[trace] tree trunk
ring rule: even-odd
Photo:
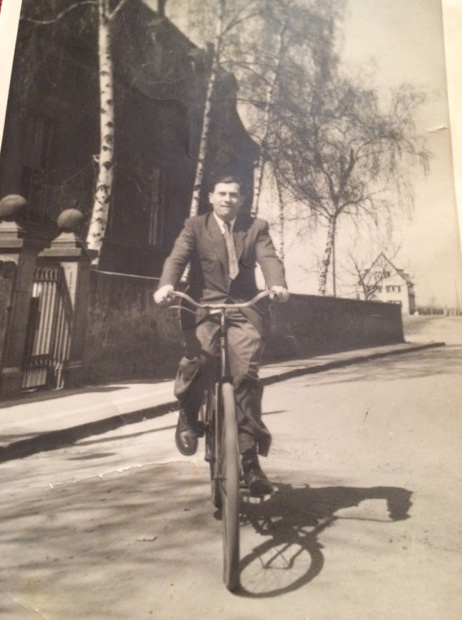
[[[279,227],[280,239],[278,251],[279,258],[284,262],[285,254],[284,236],[285,230],[284,202],[281,185],[276,174],[273,168],[273,172],[275,179],[278,196],[278,203]]]
[[[318,291],[320,295],[324,296],[326,295],[327,279],[328,274],[335,242],[336,222],[336,218],[330,218],[328,224],[328,230],[326,243],[319,276],[319,280]]]
[[[203,114],[202,125],[193,190],[189,214],[191,217],[197,215],[199,210],[200,196],[203,180],[205,159],[207,154],[212,104],[215,90],[221,51],[221,41],[223,25],[224,7],[224,0],[218,0],[218,9],[216,38],[213,47],[211,68],[208,82]]]
[[[251,210],[251,216],[256,217],[258,213],[260,195],[262,186],[267,143],[270,125],[271,115],[271,110],[274,99],[275,88],[279,77],[279,73],[283,52],[283,38],[286,27],[286,23],[284,22],[278,35],[278,41],[276,55],[276,64],[274,68],[272,78],[268,86],[264,111],[263,129],[263,133],[260,146],[259,158],[255,169],[254,180],[254,191],[253,202]]]
[[[98,172],[94,196],[93,210],[87,237],[88,248],[99,252],[92,264],[98,264],[99,256],[106,230],[113,183],[114,149],[114,111],[113,88],[113,66],[111,52],[110,29],[110,21],[108,0],[99,0],[99,67],[100,89],[100,152],[97,160],[98,164]]]

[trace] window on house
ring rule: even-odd
[[[50,163],[51,149],[55,123],[52,118],[44,114],[39,113],[31,116],[28,120],[26,128],[26,138],[24,152],[25,156],[24,158],[25,164],[22,169],[21,180],[21,192],[36,209],[46,211],[47,207],[48,188],[46,182],[46,177]]]
[[[389,278],[391,275],[390,271],[385,271],[384,269],[383,274],[383,278]]]
[[[54,123],[52,118],[42,113],[37,113],[31,117],[28,124],[27,147],[28,162],[32,168],[46,168],[49,164]]]
[[[386,292],[401,292],[401,286],[397,285],[387,285],[386,288]]]

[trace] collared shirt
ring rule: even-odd
[[[213,212],[213,216],[214,216],[216,221],[218,224],[221,231],[224,236],[225,232],[225,221],[220,218]],[[230,226],[230,230],[232,233],[236,219],[235,217],[234,219],[229,222]]]

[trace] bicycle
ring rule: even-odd
[[[205,460],[210,464],[212,504],[222,512],[223,551],[224,555],[223,580],[228,590],[235,591],[239,586],[239,514],[240,468],[235,400],[233,382],[229,366],[227,338],[227,316],[229,312],[252,306],[262,299],[272,295],[271,291],[263,291],[247,302],[231,304],[219,303],[206,304],[197,302],[185,293],[173,291],[171,296],[183,299],[192,306],[220,316],[219,341],[218,370],[214,376],[211,372],[199,418],[200,427],[205,435]],[[186,311],[195,312],[184,306],[172,306]]]

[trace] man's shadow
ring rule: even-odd
[[[310,582],[321,572],[324,564],[323,547],[318,538],[321,533],[342,516],[335,516],[339,510],[357,506],[365,500],[386,500],[388,515],[387,519],[369,519],[365,516],[357,519],[376,520],[385,523],[408,519],[412,493],[404,488],[379,486],[370,488],[340,487],[329,487],[313,489],[307,486],[293,488],[290,484],[278,484],[276,492],[266,501],[254,503],[245,498],[241,503],[241,526],[250,525],[261,535],[269,538],[242,558],[240,564],[241,586],[238,595],[256,598],[269,598],[293,591]]]

